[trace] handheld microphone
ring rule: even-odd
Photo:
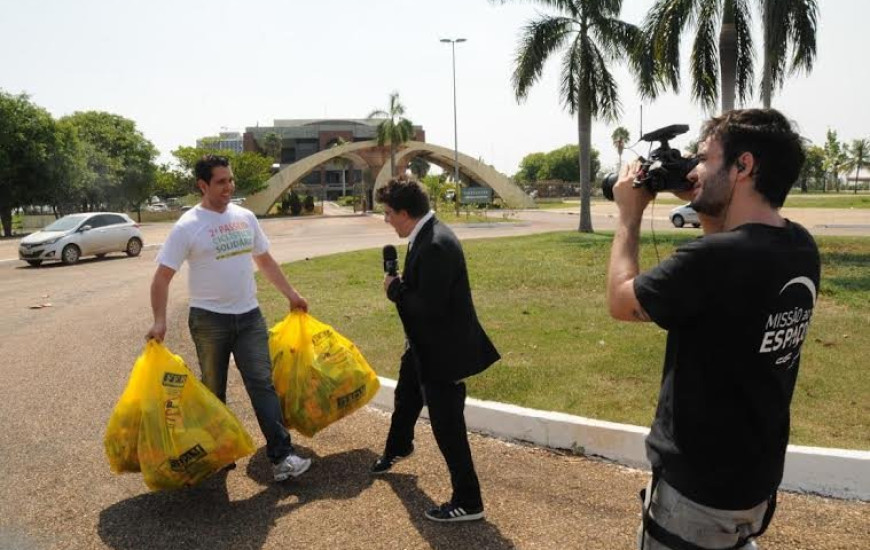
[[[394,276],[398,276],[398,258],[396,248],[392,245],[387,245],[383,247],[383,265],[384,271],[387,275]]]

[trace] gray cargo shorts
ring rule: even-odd
[[[695,502],[682,495],[665,481],[660,479],[651,496],[651,482],[647,487],[644,508],[649,507],[650,517],[664,529],[688,542],[709,550],[732,548],[743,538],[760,530],[769,504],[767,500],[747,510],[724,510],[708,507]],[[638,531],[638,549],[643,550],[668,550],[669,548],[652,538],[648,532],[644,537],[642,523]],[[753,550],[759,547],[751,539],[739,550]]]

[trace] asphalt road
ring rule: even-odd
[[[229,474],[212,478],[196,489],[149,494],[139,475],[112,475],[101,447],[106,422],[151,324],[148,290],[156,252],[149,248],[138,258],[111,256],[102,260],[87,259],[74,266],[46,265],[35,270],[18,261],[0,263],[0,303],[6,304],[2,319],[0,413],[0,549],[93,548],[134,549],[168,548],[247,549],[295,548],[598,549],[631,548],[639,516],[636,494],[646,481],[647,474],[602,462],[474,435],[472,445],[483,488],[488,517],[486,522],[457,526],[432,524],[423,517],[424,509],[449,497],[447,472],[427,425],[418,426],[418,453],[384,478],[374,479],[367,473],[386,436],[388,416],[367,408],[311,438],[296,437],[301,453],[316,459],[310,471],[298,480],[273,485],[254,416],[237,373],[231,374],[228,401],[260,446],[257,453]],[[771,530],[763,539],[765,549],[870,548],[870,504],[784,493]],[[263,223],[279,262],[323,254],[400,242],[381,218],[356,216],[305,220],[268,220]],[[456,228],[463,239],[575,228],[577,215],[540,212],[526,215],[524,224]],[[171,290],[167,345],[192,362],[195,356],[186,329],[186,282],[183,270]],[[144,226],[147,243],[161,242],[169,225]],[[0,241],[0,259],[14,257],[14,242]],[[596,227],[606,228],[608,213],[596,214]]]

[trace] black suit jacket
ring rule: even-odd
[[[389,299],[395,302],[410,346],[409,350],[416,358],[422,381],[456,381],[481,372],[499,359],[499,354],[479,323],[473,304],[465,260],[460,242],[449,228],[433,217],[425,223],[417,235],[405,260],[402,276],[390,285],[387,292]]]

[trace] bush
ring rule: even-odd
[[[298,216],[301,214],[303,206],[301,201],[298,195],[294,190],[290,194],[288,199],[290,212],[292,216]]]
[[[305,198],[303,203],[305,211],[308,213],[314,212],[315,204],[314,197],[308,193]]]

